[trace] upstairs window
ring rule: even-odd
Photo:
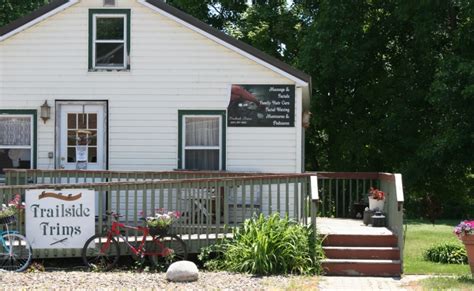
[[[89,70],[125,70],[130,68],[129,63],[130,41],[130,10],[116,9],[94,9],[89,11]]]

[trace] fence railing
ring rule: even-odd
[[[157,208],[181,211],[183,215],[174,228],[175,232],[181,234],[191,247],[191,251],[196,251],[223,235],[228,234],[232,227],[238,226],[247,218],[260,213],[267,215],[274,212],[278,212],[303,223],[316,225],[316,216],[345,218],[354,217],[364,204],[370,186],[376,187],[387,193],[386,208],[387,224],[398,236],[400,247],[403,242],[403,192],[400,174],[373,173],[319,172],[297,174],[182,171],[148,172],[55,170],[30,170],[6,169],[6,186],[0,186],[0,201],[6,202],[16,193],[24,194],[27,189],[86,188],[95,190],[97,210],[96,232],[100,232],[110,222],[105,219],[104,211],[109,210],[121,213],[126,221],[139,224],[141,216],[153,215]],[[25,228],[19,219],[17,229],[23,232]],[[40,256],[52,253],[45,250]],[[133,231],[129,236],[138,236]],[[55,256],[60,256],[56,251]]]
[[[32,189],[69,189],[76,188],[93,189],[96,195],[96,233],[102,233],[105,226],[110,225],[105,214],[106,211],[118,212],[123,215],[123,221],[133,224],[141,224],[140,218],[153,215],[160,208],[179,211],[184,215],[175,223],[172,231],[180,235],[187,243],[191,252],[196,252],[203,246],[208,245],[217,238],[230,233],[232,227],[238,226],[246,219],[260,213],[267,215],[274,212],[279,212],[305,224],[310,224],[311,213],[315,213],[316,203],[310,203],[311,199],[309,191],[309,174],[257,174],[245,175],[241,173],[228,174],[223,177],[184,179],[175,179],[145,180],[145,175],[129,175],[132,179],[125,181],[98,182],[94,180],[88,183],[87,172],[85,182],[79,183],[70,183],[57,173],[55,177],[56,184],[43,184],[9,185],[0,186],[0,200],[7,201],[17,194],[25,195],[26,191]],[[50,251],[45,249],[35,251],[35,257],[66,256],[76,256],[80,254],[79,250]],[[136,231],[128,230],[125,235],[137,239],[141,234]],[[16,229],[24,233],[23,218],[17,221]],[[52,180],[46,176],[40,175],[41,179]],[[34,175],[25,175],[28,179]],[[69,180],[78,178],[71,176]],[[141,176],[144,180],[136,179]],[[9,184],[13,180],[9,177]]]
[[[318,189],[320,201],[319,216],[327,217],[348,218],[354,218],[358,211],[357,206],[365,204],[364,200],[367,200],[367,194],[370,187],[380,187],[379,174],[377,173],[370,173],[330,172],[316,172],[315,174],[318,178]]]
[[[85,183],[124,181],[166,180],[175,179],[193,179],[219,177],[229,177],[250,176],[263,175],[268,176],[277,174],[265,173],[266,174],[258,173],[230,172],[218,171],[188,171],[184,170],[168,171],[120,171],[98,170],[71,170],[55,169],[51,170],[33,169],[4,169],[5,175],[5,185],[12,185],[35,184],[52,184]]]

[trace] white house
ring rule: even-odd
[[[57,0],[0,29],[0,175],[3,168],[144,170],[200,169],[214,170],[300,173],[303,168],[304,129],[302,125],[303,115],[308,112],[311,80],[309,76],[273,58],[242,42],[238,41],[159,0]]]

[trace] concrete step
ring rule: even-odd
[[[327,258],[332,259],[371,259],[394,260],[400,260],[400,249],[397,247],[357,247],[335,246],[324,246],[323,249],[325,254]]]
[[[397,247],[398,240],[396,236],[392,234],[382,235],[369,235],[347,234],[330,234],[326,236],[323,242],[323,246],[336,246],[359,247]]]
[[[391,277],[395,276],[397,277],[401,275],[401,260],[378,260],[344,259],[326,259],[322,261],[322,266],[324,271],[326,275],[351,276],[376,276]]]

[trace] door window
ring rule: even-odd
[[[78,151],[83,151],[87,156],[87,163],[97,163],[97,154],[98,150],[97,135],[97,113],[67,113],[67,163],[73,163],[77,161],[77,155],[79,155]]]

